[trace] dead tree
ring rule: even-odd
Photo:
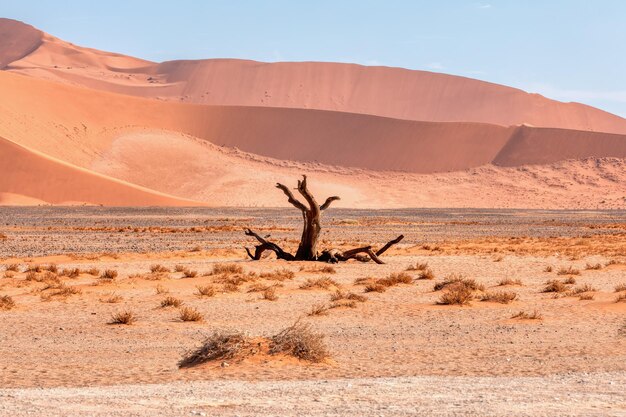
[[[245,250],[252,260],[259,260],[265,251],[273,251],[279,259],[291,261],[318,261],[334,263],[354,259],[363,262],[373,261],[380,264],[385,263],[378,257],[392,246],[400,242],[405,236],[401,235],[386,244],[380,249],[375,251],[372,246],[368,246],[342,251],[331,249],[318,253],[317,248],[318,239],[321,231],[320,217],[322,212],[330,206],[332,202],[341,199],[337,196],[328,197],[322,205],[318,205],[314,197],[307,188],[307,177],[303,174],[303,179],[298,181],[297,190],[305,200],[307,205],[297,199],[289,188],[277,182],[276,186],[287,196],[288,202],[301,211],[303,219],[303,229],[299,245],[295,255],[285,251],[275,243],[269,241],[247,228],[245,234],[253,237],[260,243],[255,246],[254,254],[246,246]]]

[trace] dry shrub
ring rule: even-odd
[[[282,268],[269,272],[260,273],[259,277],[264,279],[281,281],[293,279],[295,276],[294,272],[286,268]]]
[[[428,269],[423,270],[418,274],[417,279],[420,280],[424,280],[424,279],[428,280],[432,280],[435,278],[434,274],[431,269],[427,268]]]
[[[112,280],[116,278],[118,276],[118,272],[115,270],[111,269],[107,269],[100,275],[100,279]]]
[[[5,270],[7,271],[18,272],[19,270],[19,265],[15,263],[11,264],[5,265]]]
[[[473,279],[469,279],[464,277],[463,275],[452,274],[445,278],[443,282],[437,283],[434,287],[434,291],[438,291],[450,286],[454,284],[461,283],[463,286],[468,288],[473,291],[484,291],[485,288],[483,284],[478,283]]]
[[[452,284],[447,285],[445,290],[436,303],[440,305],[460,305],[462,306],[468,304],[473,298],[473,291],[471,287],[460,281]]]
[[[66,298],[70,296],[83,293],[81,292],[83,291],[79,288],[63,285],[65,284],[52,284],[54,285],[49,285],[43,289],[43,291],[52,290],[46,293],[42,293],[41,300],[48,301],[54,298]]]
[[[98,276],[100,274],[100,270],[97,268],[93,267],[88,270],[84,271],[88,274],[94,276]]]
[[[169,269],[164,266],[160,264],[153,264],[155,265],[151,265],[150,270],[151,273],[169,273],[170,271]]]
[[[335,268],[329,265],[322,267],[308,267],[302,266],[299,270],[303,272],[318,273],[335,274],[336,272]]]
[[[130,310],[125,310],[123,311],[117,312],[112,315],[111,320],[107,324],[114,325],[121,324],[126,325],[130,325],[134,323],[137,319],[136,315]]]
[[[350,300],[340,300],[330,304],[329,309],[342,308],[340,307],[355,308],[357,307],[357,305],[356,301]]]
[[[185,269],[183,272],[183,277],[186,278],[193,278],[197,276],[197,271],[193,270]]]
[[[243,267],[239,265],[235,264],[224,264],[218,263],[214,264],[211,272],[212,275],[227,274],[239,274],[243,273]]]
[[[48,271],[56,274],[58,271],[58,266],[56,264],[52,263],[45,268]]]
[[[521,311],[515,314],[510,318],[514,319],[533,320],[538,320],[542,319],[542,315],[536,310],[535,309],[532,313],[528,313],[523,311]]]
[[[32,272],[39,273],[43,272],[43,270],[42,266],[37,264],[32,264],[34,265],[28,265],[26,271],[24,272]]]
[[[168,294],[169,292],[169,290],[165,287],[159,284],[155,288],[156,294],[160,295],[161,294]]]
[[[557,275],[580,275],[580,271],[579,270],[574,268],[571,266],[570,266],[567,268],[562,267],[557,271]]]
[[[77,278],[79,277],[81,272],[79,268],[66,268],[61,271],[59,275],[64,276],[70,278]]]
[[[367,285],[373,283],[377,281],[375,278],[371,277],[361,277],[354,280],[354,285]]]
[[[298,321],[291,326],[274,335],[270,340],[269,350],[270,354],[276,354],[281,353],[290,355],[299,359],[317,363],[322,361],[329,357],[328,351],[324,342],[324,336],[313,331],[309,325]]]
[[[12,297],[7,295],[2,295],[4,296],[0,296],[0,310],[9,310],[15,307],[15,303]]]
[[[123,297],[113,292],[112,293],[108,293],[103,295],[99,300],[104,303],[118,303],[122,301]]]
[[[365,286],[364,291],[365,292],[375,292],[382,293],[386,291],[387,287],[381,284],[377,283],[370,283]]]
[[[179,314],[179,318],[184,322],[198,322],[203,321],[204,317],[203,316],[197,309],[190,307],[184,307],[180,309]]]
[[[278,285],[282,286],[282,284],[278,284],[268,285],[256,282],[250,285],[247,290],[248,293],[263,292],[270,288],[280,286]]]
[[[556,293],[560,293],[565,292],[568,288],[565,283],[557,280],[550,280],[546,282],[546,285],[542,291],[542,292],[547,293],[553,292]]]
[[[168,296],[162,300],[160,304],[161,308],[172,307],[180,307],[183,303],[183,301],[175,297],[171,296]]]
[[[622,283],[615,286],[614,289],[615,292],[619,292],[626,291],[626,283]]]
[[[307,279],[300,287],[300,289],[307,289],[307,290],[316,288],[321,289],[327,289],[331,287],[339,287],[339,284],[334,280],[328,277],[324,276],[316,279]]]
[[[15,276],[15,272],[11,271],[5,271],[3,275],[4,278],[13,278]]]
[[[222,288],[223,292],[231,293],[234,292],[239,292],[240,290],[239,285],[229,282],[227,282],[223,284]]]
[[[39,277],[36,272],[32,271],[28,271],[25,277],[25,279],[28,281],[35,281],[40,282],[44,279],[40,277]]]
[[[375,282],[383,286],[390,287],[395,286],[401,284],[411,284],[413,281],[413,277],[405,272],[400,272],[396,273],[391,273],[389,276],[385,278],[379,279]]]
[[[230,333],[215,332],[204,340],[200,347],[192,351],[187,352],[178,363],[178,368],[186,368],[195,366],[207,362],[217,360],[229,360],[239,355],[245,350],[250,349],[250,341],[240,332]]]
[[[551,273],[553,271],[553,267],[549,265],[544,268],[544,272],[549,273]]]
[[[516,279],[514,280],[510,278],[506,278],[501,280],[500,280],[497,285],[500,286],[514,286],[512,285],[522,286],[523,284],[521,280],[520,279]]]
[[[205,285],[207,286],[196,286],[197,290],[197,295],[201,296],[202,297],[213,297],[215,294],[215,290],[214,286],[210,285]]]
[[[622,293],[617,296],[615,300],[615,303],[626,302],[626,294]]]
[[[262,294],[262,299],[264,299],[270,301],[276,301],[278,298],[277,294],[276,296],[276,291],[274,287],[270,287],[266,289],[265,289]]]
[[[202,251],[202,247],[200,246],[196,246],[191,249],[190,248],[190,252],[200,252]]]
[[[179,264],[176,264],[174,268],[175,272],[182,272],[186,269],[183,265]]]
[[[600,263],[592,264],[587,263],[585,266],[585,270],[598,270],[602,269],[602,265]]]
[[[352,301],[360,302],[364,302],[368,299],[365,296],[357,294],[350,292],[345,292],[341,290],[337,290],[332,294],[331,295],[330,300],[333,301],[347,300]]]
[[[482,301],[495,302],[503,304],[507,304],[517,299],[518,295],[517,293],[510,291],[497,291],[493,292],[488,292],[482,295],[480,299]]]
[[[324,303],[317,303],[312,306],[310,312],[307,314],[310,316],[317,316],[326,315],[328,311],[328,306]]]
[[[573,277],[569,277],[564,280],[563,281],[564,284],[572,285],[576,283],[576,279]]]
[[[584,293],[579,295],[579,300],[583,301],[584,300],[592,300],[595,298],[595,294],[591,293]]]
[[[428,267],[428,263],[419,263],[419,262],[414,265],[409,265],[411,266],[407,267],[406,271],[423,271],[427,269]]]
[[[589,292],[594,292],[598,290],[592,286],[588,284],[586,284],[581,286],[572,289],[572,290],[568,291],[568,295],[573,296]]]

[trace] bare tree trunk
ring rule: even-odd
[[[341,252],[337,250],[326,250],[319,254],[317,250],[318,241],[321,230],[320,216],[322,212],[330,206],[332,202],[341,199],[337,196],[328,197],[322,205],[318,205],[314,197],[307,188],[307,178],[304,174],[303,179],[298,181],[297,191],[303,196],[307,204],[303,203],[296,198],[288,187],[277,182],[276,187],[282,190],[288,199],[289,203],[301,211],[303,219],[303,228],[300,242],[295,256],[285,251],[275,243],[268,241],[249,229],[245,230],[246,235],[254,237],[261,243],[255,247],[254,255],[248,248],[244,248],[252,260],[259,260],[264,252],[268,250],[274,252],[278,259],[290,260],[336,262],[354,259],[363,262],[373,261],[380,264],[385,263],[378,257],[392,246],[400,242],[404,238],[403,234],[391,241],[378,251],[374,252],[371,246],[362,247]]]

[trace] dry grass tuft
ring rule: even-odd
[[[88,274],[94,276],[98,276],[100,274],[100,270],[97,268],[93,267],[88,270],[84,271]]]
[[[450,286],[454,284],[461,283],[463,286],[468,288],[473,291],[484,291],[485,288],[484,285],[477,282],[473,279],[465,278],[464,276],[456,274],[452,274],[445,278],[443,282],[437,283],[434,287],[434,291],[438,291]]]
[[[274,301],[278,300],[278,295],[277,297],[275,287],[270,287],[266,289],[265,289],[262,294],[262,299],[270,301]]]
[[[210,275],[229,274],[239,274],[243,273],[243,267],[239,265],[235,264],[226,264],[218,263],[214,264]]]
[[[544,268],[544,272],[549,273],[551,273],[553,271],[553,267],[549,265]]]
[[[392,273],[387,277],[376,280],[376,283],[384,286],[389,287],[395,286],[401,284],[411,284],[413,281],[413,277],[405,272],[399,272],[397,273]]]
[[[160,295],[161,294],[168,294],[169,292],[169,290],[165,287],[160,284],[158,284],[155,288],[156,294]]]
[[[151,265],[150,270],[151,273],[169,273],[170,271],[169,269],[164,266],[160,264],[153,264],[155,265]]]
[[[183,265],[179,264],[178,264],[174,266],[174,271],[177,272],[182,272],[186,269]]]
[[[494,292],[488,292],[483,294],[480,298],[481,301],[494,302],[504,304],[508,304],[518,298],[518,294],[511,291],[496,291]]]
[[[334,267],[329,265],[322,267],[308,267],[302,266],[300,269],[301,272],[318,273],[333,274],[337,273]]]
[[[568,293],[569,296],[573,296],[585,293],[591,292],[595,292],[598,290],[592,286],[588,284],[586,284],[581,286],[571,289]]]
[[[461,306],[469,304],[473,297],[473,292],[472,287],[460,281],[454,283],[447,285],[444,292],[436,303],[440,305],[459,305]]]
[[[571,266],[567,268],[562,267],[557,271],[557,275],[580,275],[580,271]]]
[[[195,350],[186,353],[182,359],[178,363],[178,368],[186,368],[195,366],[207,362],[217,360],[229,360],[241,354],[244,350],[249,349],[250,342],[243,334],[238,332],[234,333],[229,333],[215,332],[204,340],[201,346]]]
[[[64,268],[59,274],[60,276],[64,276],[70,278],[77,278],[79,277],[81,272],[79,268]]]
[[[19,265],[15,263],[11,264],[5,265],[5,270],[7,271],[18,272],[19,270]]]
[[[331,293],[330,301],[334,301],[333,302],[342,300],[346,300],[360,302],[364,302],[368,299],[365,296],[357,294],[350,292],[345,292],[341,290],[336,290],[332,295]]]
[[[295,357],[299,359],[317,363],[321,362],[330,356],[324,342],[324,336],[313,331],[309,325],[298,321],[291,326],[274,335],[270,340],[269,352],[272,354],[284,353]]]
[[[615,303],[626,302],[626,293],[621,293],[620,295],[619,293],[615,300]]]
[[[538,320],[542,319],[542,315],[536,310],[535,309],[532,313],[528,313],[523,311],[521,311],[515,314],[510,318],[514,319],[533,320]]]
[[[203,321],[204,317],[198,310],[192,307],[182,307],[179,312],[179,317],[181,321],[186,322],[198,322]]]
[[[260,273],[259,277],[264,279],[281,281],[293,279],[295,276],[295,272],[285,268],[277,269],[273,271],[269,272]]]
[[[100,279],[104,279],[111,280],[115,279],[118,275],[118,272],[115,270],[111,269],[107,269],[100,275]]]
[[[434,274],[430,268],[428,268],[423,270],[418,274],[417,278],[418,280],[422,280],[426,279],[427,280],[431,280],[435,279],[435,275]]]
[[[227,282],[223,284],[222,288],[223,292],[231,293],[234,292],[239,292],[240,290],[239,285],[236,284],[231,282]]]
[[[365,292],[375,292],[382,293],[386,291],[388,287],[379,283],[370,283],[365,286],[364,291]]]
[[[599,270],[603,268],[603,267],[600,263],[592,264],[587,263],[585,266],[585,270]]]
[[[34,265],[28,265],[26,271],[24,272],[32,272],[39,273],[43,272],[43,268],[42,266],[37,264],[32,264]]]
[[[425,271],[428,267],[428,263],[419,263],[419,262],[414,265],[409,265],[411,266],[407,267],[406,271]]]
[[[542,292],[547,293],[553,292],[554,293],[560,293],[564,292],[568,290],[568,288],[565,283],[557,280],[550,280],[546,282],[546,285],[542,291]]]
[[[205,286],[196,286],[197,290],[197,295],[201,297],[213,297],[215,294],[215,289],[213,285],[207,285]]]
[[[592,300],[595,298],[595,294],[591,293],[584,293],[579,295],[579,300],[583,301],[584,300]]]
[[[307,316],[317,316],[326,315],[329,309],[327,305],[324,303],[317,303],[312,306],[310,311]]]
[[[563,281],[564,284],[572,285],[576,283],[576,279],[575,278],[570,276],[564,280]]]
[[[516,279],[514,280],[510,278],[507,278],[500,280],[497,285],[500,286],[511,286],[515,285],[518,286],[522,286],[523,284],[521,280],[520,279]]]
[[[11,297],[7,295],[2,295],[4,296],[0,296],[0,310],[10,310],[15,307],[15,303],[12,297]]]
[[[615,292],[619,292],[626,291],[626,283],[622,283],[615,286],[614,289]]]
[[[307,290],[312,289],[327,289],[331,287],[339,287],[340,285],[334,280],[328,277],[324,276],[316,279],[308,279],[298,288]]]
[[[175,297],[171,296],[168,296],[162,300],[160,304],[161,308],[172,307],[180,307],[183,303],[183,301]]]
[[[334,309],[344,307],[351,308],[355,308],[358,306],[357,305],[356,301],[350,300],[340,300],[330,304],[329,309]]]
[[[113,292],[112,293],[108,293],[103,295],[99,300],[104,303],[118,303],[122,301],[123,297]]]
[[[137,319],[136,315],[130,310],[126,310],[124,311],[117,312],[112,315],[111,320],[107,323],[113,325],[121,324],[126,325],[130,325],[134,323]]]
[[[183,277],[186,278],[193,278],[197,276],[197,271],[193,270],[185,269],[183,272]]]

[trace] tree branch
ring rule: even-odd
[[[310,192],[307,187],[307,179],[306,175],[303,175],[303,180],[298,181],[298,190],[308,203],[310,207],[311,212],[319,214],[320,208],[317,203],[314,197]]]
[[[336,196],[330,196],[332,197],[328,197],[324,203],[320,206],[320,210],[322,210],[322,211],[326,209],[330,206],[333,201],[340,200],[340,197]]]
[[[290,203],[297,208],[303,211],[307,211],[307,207],[301,202],[295,198],[293,194],[289,188],[282,184],[278,183],[276,185],[277,188],[281,189],[288,198],[288,202]]]
[[[378,256],[382,255],[382,254],[392,246],[400,242],[404,237],[404,235],[400,235],[395,239],[391,240],[375,253]]]
[[[255,252],[254,257],[248,248],[245,248],[247,253],[251,259],[255,260],[259,260],[262,254],[265,250],[269,250],[273,251],[276,255],[278,259],[293,260],[296,258],[290,253],[284,251],[281,247],[274,243],[266,240],[250,229],[246,229],[245,234],[248,236],[253,236],[261,243],[255,247]]]

